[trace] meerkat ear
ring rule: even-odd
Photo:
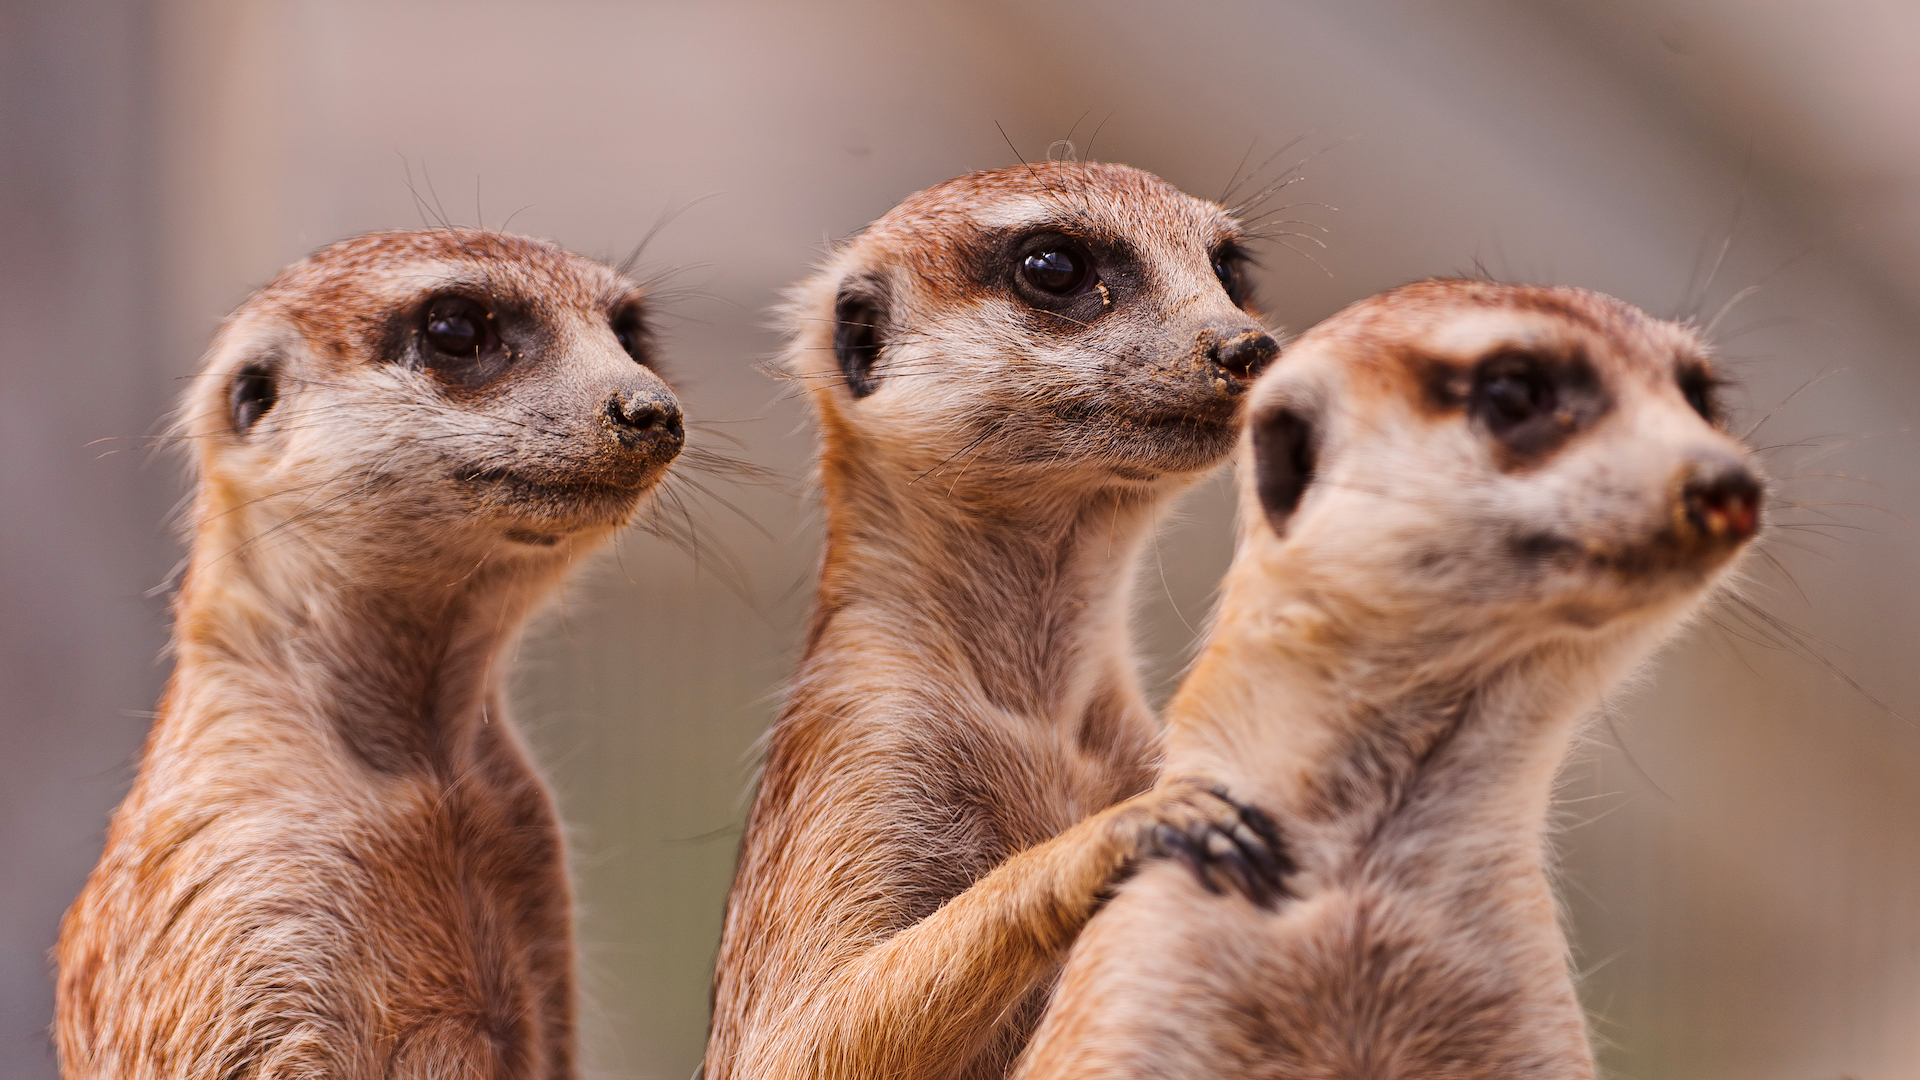
[[[228,396],[229,417],[235,434],[246,436],[258,420],[273,407],[277,400],[281,356],[277,349],[270,349],[258,357],[249,361],[236,370],[229,381]]]
[[[1279,535],[1284,535],[1287,523],[1314,477],[1316,460],[1312,423],[1292,407],[1281,407],[1256,417],[1251,425],[1256,491],[1269,525]]]
[[[833,344],[835,357],[848,389],[856,399],[871,395],[877,388],[873,372],[883,342],[886,320],[885,290],[872,279],[859,278],[842,283],[836,299]]]

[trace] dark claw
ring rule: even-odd
[[[1222,791],[1213,792],[1232,809],[1232,815],[1186,829],[1163,823],[1156,827],[1148,847],[1148,855],[1176,859],[1188,868],[1204,888],[1216,895],[1223,895],[1229,886],[1261,908],[1271,908],[1291,895],[1284,880],[1297,869],[1271,817],[1259,808],[1235,802]]]

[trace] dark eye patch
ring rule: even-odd
[[[1093,267],[1093,257],[1078,243],[1058,243],[1039,248],[1029,253],[1022,259],[1019,272],[1022,280],[1029,286],[1051,296],[1068,297],[1077,295],[1098,282]]]
[[[1492,432],[1501,438],[1510,438],[1515,432],[1529,424],[1550,420],[1559,407],[1559,390],[1550,370],[1530,356],[1510,355],[1481,365],[1477,371],[1472,393],[1478,415]]]
[[[1105,305],[1099,296],[1093,295],[1103,281],[1101,258],[1084,239],[1048,230],[1031,234],[1021,240],[1016,247],[1011,284],[1015,294],[1031,306],[1042,310],[1059,312],[1084,320],[1097,314]]]
[[[651,353],[652,341],[650,329],[645,319],[645,311],[640,301],[634,300],[617,307],[611,318],[611,326],[620,345],[635,362],[645,366],[651,366]]]
[[[1720,393],[1724,383],[1706,364],[1697,360],[1683,360],[1676,365],[1676,380],[1685,400],[1708,423],[1718,426],[1724,421],[1725,415]]]
[[[1469,417],[1509,453],[1531,459],[1551,451],[1576,432],[1592,424],[1610,405],[1598,373],[1582,351],[1559,355],[1518,350],[1501,350],[1482,359],[1473,370],[1465,404]]]
[[[1215,249],[1211,256],[1211,265],[1215,275],[1230,299],[1238,308],[1247,309],[1252,299],[1249,277],[1249,268],[1254,264],[1250,255],[1235,241],[1228,241]]]
[[[422,332],[428,346],[443,357],[454,360],[474,360],[498,345],[498,334],[494,327],[492,313],[477,301],[459,296],[438,297],[428,305],[423,322]]]
[[[1054,333],[1074,333],[1139,293],[1144,281],[1135,256],[1124,240],[1064,224],[983,232],[963,250],[971,286],[983,295],[1010,296],[1040,317],[1036,326]]]
[[[516,353],[524,355],[532,343],[527,318],[518,310],[462,292],[446,292],[429,297],[414,314],[410,331],[413,359],[452,390],[478,390],[502,376],[515,363]]]

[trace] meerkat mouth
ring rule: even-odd
[[[458,470],[450,477],[459,488],[485,505],[523,519],[506,533],[511,540],[548,547],[564,536],[586,530],[622,524],[638,507],[640,500],[665,476],[666,468],[650,470],[633,484],[580,479],[557,481],[532,476],[504,467]]]
[[[468,487],[496,488],[548,495],[563,495],[590,498],[609,498],[636,494],[652,486],[665,472],[644,476],[631,484],[592,480],[553,480],[536,477],[504,466],[484,469],[458,470],[452,477],[456,482]]]
[[[1691,576],[1713,573],[1740,551],[1741,544],[1701,542],[1697,539],[1661,534],[1631,543],[1571,537],[1547,532],[1530,532],[1510,537],[1507,547],[1514,556],[1530,564],[1548,564],[1567,569],[1582,569],[1635,578],[1664,573]]]
[[[1232,410],[1217,414],[1165,411],[1124,411],[1115,409],[1105,412],[1102,435],[1116,461],[1110,466],[1118,473],[1141,471],[1155,474],[1192,472],[1212,467],[1228,454],[1239,432]]]
[[[1207,399],[1197,406],[1184,404],[1158,408],[1129,401],[1096,398],[1067,400],[1054,403],[1049,411],[1058,419],[1075,424],[1100,423],[1132,427],[1210,432],[1233,427],[1238,399]]]

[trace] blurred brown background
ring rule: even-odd
[[[685,1078],[698,1060],[710,963],[757,737],[795,650],[816,543],[800,411],[755,365],[778,348],[765,309],[822,249],[922,185],[1015,159],[995,122],[1028,158],[1065,136],[1206,196],[1219,195],[1240,162],[1305,136],[1268,174],[1311,154],[1285,199],[1327,236],[1263,251],[1263,294],[1277,323],[1298,328],[1377,288],[1481,263],[1500,277],[1598,287],[1665,314],[1711,317],[1744,289],[1760,287],[1715,326],[1788,501],[1768,548],[1785,569],[1755,564],[1751,612],[1723,606],[1609,714],[1566,780],[1565,891],[1607,1065],[1616,1077],[1901,1080],[1920,1076],[1920,547],[1914,418],[1920,404],[1920,6],[1909,0],[1624,0],[1146,4],[1083,2],[733,4],[9,0],[0,7],[0,521],[0,1076],[50,1077],[48,945],[97,851],[164,675],[165,595],[151,594],[181,553],[165,522],[184,489],[177,459],[145,450],[219,318],[282,264],[343,235],[439,218],[511,228],[617,258],[675,208],[643,259],[683,292],[665,305],[670,376],[695,417],[722,420],[791,490],[717,488],[765,532],[711,501],[693,511],[714,537],[698,558],[641,534],[580,581],[524,651],[517,697],[572,823],[582,894],[589,1075]],[[1176,675],[1229,548],[1224,485],[1212,483],[1168,530],[1147,573],[1142,638],[1159,685]]]

